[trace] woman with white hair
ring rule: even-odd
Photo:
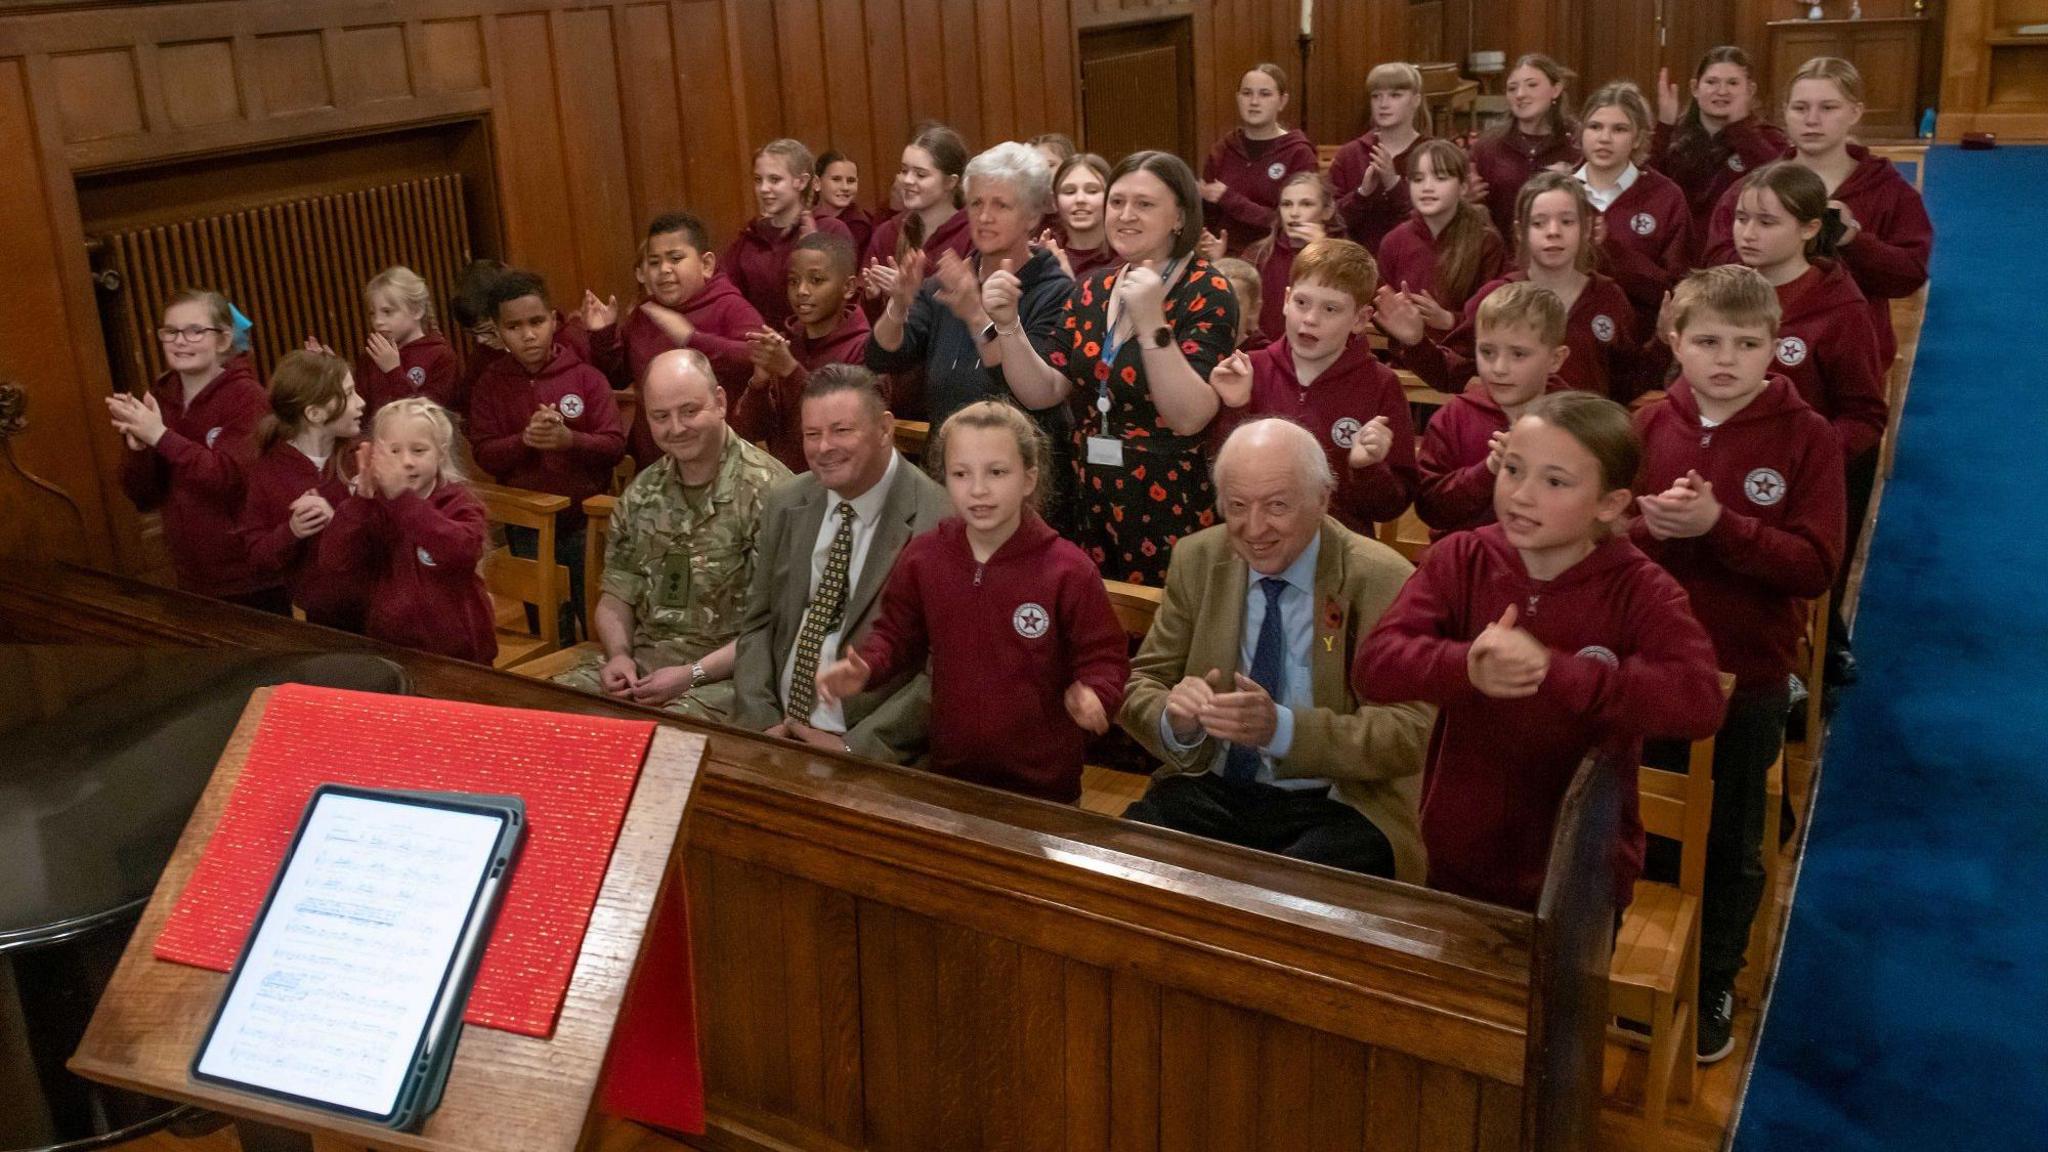
[[[981,300],[983,281],[1000,270],[1012,275],[1020,287],[1016,323],[1041,356],[1049,352],[1072,282],[1052,253],[1030,247],[1052,205],[1051,172],[1041,152],[1026,144],[1006,141],[976,156],[966,166],[963,184],[973,250],[965,259],[943,251],[931,267],[920,250],[907,253],[881,316],[876,319],[865,354],[866,367],[881,373],[923,369],[925,415],[934,428],[965,405],[985,399],[1018,400],[1006,385],[993,350],[999,336]],[[1064,404],[1054,402],[1031,413],[1054,445],[1046,519],[1064,532],[1071,488],[1071,422]]]

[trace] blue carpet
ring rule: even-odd
[[[1832,728],[1779,980],[1735,1141],[1736,1152],[2048,1148],[2048,756],[2048,519],[2040,468],[2048,425],[2048,312],[2040,270],[2048,265],[2048,147],[1981,153],[1934,150],[1925,184],[1938,236],[1930,297],[1894,475],[1886,490],[1855,633],[1863,681],[1845,696]]]

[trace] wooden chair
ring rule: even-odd
[[[1419,564],[1429,545],[1429,531],[1411,506],[1397,521],[1376,525],[1375,538],[1401,555],[1412,564]],[[1432,387],[1412,372],[1404,369],[1397,369],[1396,374],[1411,405],[1436,408],[1447,404],[1453,397]]]
[[[1439,136],[1455,139],[1457,116],[1465,116],[1465,132],[1476,131],[1476,107],[1480,86],[1478,81],[1465,78],[1454,63],[1429,63],[1418,65],[1423,81],[1422,95],[1429,108]]]
[[[1149,783],[1149,777],[1094,765],[1085,765],[1083,770],[1082,795],[1077,803],[1082,809],[1118,818],[1128,806],[1142,796]],[[1142,639],[1148,632],[1162,595],[1161,589],[1105,579],[1105,588],[1121,625],[1129,636]]]
[[[586,499],[582,506],[586,516],[586,535],[584,555],[584,585],[588,603],[586,607],[586,628],[589,639],[568,648],[538,656],[521,664],[512,670],[535,679],[549,679],[576,666],[588,654],[603,651],[597,637],[596,609],[602,590],[609,522],[616,508],[616,496],[598,495]]]
[[[533,607],[538,624],[535,632],[524,630],[523,609],[500,613],[497,632],[498,654],[493,666],[500,669],[512,669],[532,659],[561,649],[560,606],[568,601],[568,569],[553,562],[558,516],[571,506],[567,497],[478,482],[470,485],[486,506],[488,519],[494,524],[522,527],[538,533],[537,559],[529,560],[514,556],[508,547],[499,547],[483,557],[482,576],[493,598]]]
[[[921,460],[930,431],[929,422],[899,419],[895,423],[895,445],[902,454],[913,461]]]
[[[1911,181],[1916,191],[1924,193],[1924,182],[1928,145],[1920,143],[1873,145],[1868,148],[1870,154],[1890,160],[1895,166],[1902,168],[1911,167]]]
[[[1651,1131],[1661,1130],[1673,1089],[1681,1101],[1691,1099],[1697,1074],[1698,974],[1700,907],[1712,806],[1714,739],[1710,737],[1691,744],[1687,772],[1679,773],[1643,766],[1639,780],[1641,821],[1647,834],[1674,839],[1680,844],[1680,872],[1678,886],[1639,880],[1615,941],[1609,981],[1610,1010],[1614,1016],[1649,1025],[1643,1114]],[[1733,679],[1722,675],[1723,696],[1732,691]],[[1641,1044],[1633,1034],[1620,1032],[1625,1043]]]
[[[1767,772],[1762,855],[1765,883],[1763,906],[1752,928],[1744,972],[1763,975],[1775,951],[1780,924],[1772,910],[1781,874],[1790,854],[1779,847],[1782,825],[1782,800],[1792,783],[1788,778],[1788,764],[1796,759],[1802,768],[1802,783],[1810,784],[1824,739],[1824,722],[1821,705],[1827,638],[1831,624],[1830,597],[1826,593],[1809,603],[1808,630],[1801,647],[1801,678],[1807,689],[1804,738],[1796,743],[1788,742]],[[1809,797],[1804,787],[1794,790],[1795,819],[1806,819]]]

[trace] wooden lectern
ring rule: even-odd
[[[188,1074],[194,1054],[228,981],[227,974],[155,959],[151,949],[227,807],[271,694],[260,688],[251,699],[153,894],[70,1066],[79,1075],[165,1098],[190,1102],[266,1126],[310,1135],[314,1149],[402,1148],[454,1152],[569,1152],[583,1141],[607,1050],[653,909],[672,878],[679,830],[705,748],[704,735],[658,726],[635,787],[574,967],[554,1034],[545,1040],[472,1025],[463,1031],[443,1100],[417,1133],[401,1133],[196,1082]]]

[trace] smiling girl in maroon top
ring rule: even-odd
[[[243,470],[255,455],[254,433],[270,407],[246,353],[235,353],[234,313],[226,299],[215,292],[187,289],[167,304],[157,336],[168,369],[140,398],[122,391],[106,399],[110,418],[125,447],[121,463],[122,488],[140,511],[161,510],[163,531],[178,588],[279,614],[289,613],[289,601],[277,576],[254,566],[235,527],[243,501]]]
[[[330,353],[299,350],[284,357],[273,372],[269,393],[270,413],[258,431],[260,454],[247,470],[245,503],[237,526],[255,566],[281,576],[293,602],[310,623],[361,633],[369,588],[358,570],[323,566],[319,559],[320,536],[350,493],[341,455],[362,430],[365,401],[356,391],[346,363]]]
[[[1258,270],[1261,283],[1282,286],[1292,283],[1292,268],[1297,254],[1309,244],[1332,235],[1336,225],[1336,201],[1329,184],[1317,173],[1310,171],[1291,175],[1282,190],[1272,231],[1244,251],[1243,259]],[[1278,291],[1264,297],[1254,324],[1267,344],[1279,340],[1286,334],[1285,293]]]
[[[903,149],[896,185],[904,211],[875,226],[865,253],[872,321],[886,300],[897,262],[903,257],[905,246],[921,248],[933,267],[944,250],[964,258],[973,250],[962,183],[969,152],[961,135],[943,124],[927,123]]]
[[[1288,101],[1287,74],[1276,64],[1260,63],[1242,76],[1236,97],[1241,123],[1216,145],[1203,165],[1200,193],[1205,205],[1205,227],[1224,243],[1226,254],[1238,255],[1273,228],[1281,186],[1295,173],[1318,171],[1317,149],[1301,131],[1285,128],[1278,120]]]
[[[1691,215],[1690,242],[1695,263],[1706,246],[1710,222],[1718,202],[1745,174],[1782,155],[1790,144],[1785,132],[1755,115],[1757,88],[1749,56],[1738,46],[1718,46],[1701,57],[1691,84],[1692,102],[1681,111],[1680,95],[1666,68],[1659,71],[1657,119],[1648,165],[1672,179],[1686,194]]]
[[[1483,203],[1497,231],[1505,235],[1513,228],[1516,203],[1522,186],[1533,174],[1546,169],[1569,172],[1580,164],[1578,130],[1566,114],[1566,86],[1575,75],[1546,55],[1532,53],[1520,57],[1506,77],[1506,91],[1509,119],[1482,135],[1471,147],[1471,163],[1475,178],[1468,194]]]
[[[1691,212],[1683,190],[1663,174],[1641,166],[1646,151],[1650,122],[1648,107],[1636,85],[1623,81],[1605,85],[1589,98],[1582,112],[1581,142],[1585,161],[1575,174],[1601,219],[1599,246],[1603,269],[1622,288],[1634,308],[1637,336],[1651,338],[1664,297],[1689,270],[1692,251]]]
[[[812,186],[814,201],[811,211],[815,220],[835,219],[845,226],[853,241],[856,257],[865,252],[878,221],[875,215],[859,203],[860,175],[856,161],[836,150],[828,150],[817,157],[814,166],[815,179]]]
[[[978,401],[948,417],[932,441],[933,456],[956,513],[905,547],[883,591],[879,614],[865,642],[817,675],[820,699],[833,701],[931,664],[931,767],[939,773],[1066,804],[1079,798],[1084,748],[1090,734],[1101,735],[1121,706],[1129,671],[1126,640],[1092,560],[1046,525],[1035,507],[1049,453],[1035,421],[1005,401]]]
[[[1051,250],[1068,276],[1077,280],[1116,262],[1114,253],[1108,241],[1105,206],[1111,166],[1100,156],[1082,152],[1063,162],[1055,172],[1053,183],[1055,210],[1053,220],[1037,239],[1038,246]]]
[[[852,240],[846,225],[830,217],[818,218],[808,214],[807,205],[811,194],[813,157],[800,141],[785,138],[772,141],[756,152],[753,163],[753,188],[759,215],[739,231],[727,248],[720,267],[772,330],[780,331],[791,316],[785,283],[788,256],[800,239],[816,231],[836,234]]]
[[[1431,115],[1423,96],[1421,71],[1410,63],[1385,63],[1375,66],[1367,76],[1372,128],[1339,148],[1327,174],[1337,196],[1337,210],[1347,236],[1376,254],[1384,237],[1409,216],[1408,176],[1415,146],[1430,137]]]
[[[1617,903],[1626,904],[1641,868],[1644,840],[1637,809],[1636,770],[1643,738],[1699,739],[1715,732],[1723,712],[1713,648],[1678,583],[1617,531],[1630,504],[1640,454],[1623,407],[1589,393],[1567,392],[1541,399],[1509,432],[1493,501],[1500,522],[1438,541],[1360,650],[1351,675],[1361,699],[1432,702],[1440,708],[1428,753],[1420,815],[1432,887],[1529,911],[1537,906],[1559,805],[1583,758],[1594,752],[1622,776],[1622,817],[1614,853]]]
[[[1490,224],[1486,211],[1463,197],[1469,170],[1466,155],[1447,140],[1430,140],[1416,147],[1408,182],[1414,214],[1388,234],[1377,253],[1383,294],[1397,292],[1406,295],[1422,310],[1428,328],[1448,333],[1476,289],[1500,276],[1506,258],[1501,234]],[[1383,315],[1389,306],[1383,298],[1376,307]]]

